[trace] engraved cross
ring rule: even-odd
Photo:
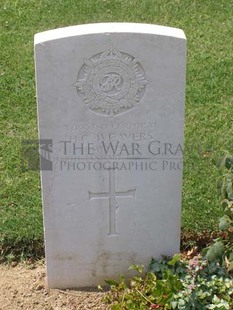
[[[125,191],[116,191],[115,186],[115,170],[113,169],[109,169],[109,191],[107,192],[91,193],[93,192],[89,191],[89,198],[90,200],[95,199],[100,199],[107,198],[109,201],[109,231],[108,236],[118,235],[117,231],[116,210],[118,209],[118,205],[116,199],[116,198],[121,197],[128,197],[135,198],[136,189],[132,189]]]

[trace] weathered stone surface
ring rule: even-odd
[[[182,151],[183,141],[186,39],[182,30],[154,25],[110,23],[76,26],[35,34],[35,51],[39,130],[41,142],[41,169],[48,283],[49,287],[58,288],[82,287],[103,284],[105,279],[115,278],[122,274],[127,274],[129,266],[134,263],[147,265],[152,257],[171,254],[179,251],[181,194],[182,188]]]

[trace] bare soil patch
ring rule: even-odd
[[[0,265],[0,310],[32,310],[36,309],[41,310],[58,310],[63,309],[67,310],[86,309],[109,309],[107,305],[103,301],[105,293],[99,292],[88,291],[66,290],[48,289],[46,285],[46,274],[44,262],[40,262],[35,265],[19,264],[14,267],[11,265]]]

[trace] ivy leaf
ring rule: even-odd
[[[226,195],[226,188],[225,179],[219,179],[217,185],[217,189],[219,193],[220,194],[225,197]]]
[[[172,301],[171,304],[172,309],[177,309],[178,302],[176,301]]]
[[[168,262],[169,265],[173,266],[177,263],[176,262],[180,260],[180,254],[175,254],[172,259],[172,260]]]
[[[231,226],[232,222],[229,216],[225,215],[224,216],[220,218],[219,227],[220,230],[225,231]]]
[[[224,168],[230,169],[233,165],[233,156],[232,156],[228,154],[224,156],[219,159],[217,163],[217,167],[220,168],[226,167]]]
[[[153,272],[157,272],[161,271],[161,265],[158,261],[154,261],[150,266],[150,270]]]
[[[226,188],[226,192],[227,192],[228,199],[233,200],[233,189],[232,180],[227,180]]]
[[[228,170],[229,169],[233,166],[233,156],[228,155],[225,160],[225,166]]]
[[[206,256],[207,260],[212,261],[218,260],[221,259],[224,252],[224,246],[222,242],[220,241],[219,241],[215,243],[209,248]]]

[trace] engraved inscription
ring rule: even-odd
[[[122,79],[120,75],[115,73],[111,73],[109,74],[104,75],[100,81],[100,88],[101,88],[103,92],[107,92],[110,93],[110,91],[113,91],[114,94],[114,91],[119,92],[122,88]]]
[[[128,111],[135,107],[140,102],[144,95],[146,87],[148,83],[142,66],[137,59],[130,55],[119,51],[115,49],[109,49],[102,53],[94,55],[89,59],[84,59],[84,64],[79,70],[77,82],[74,84],[79,94],[87,107],[92,111],[98,114],[114,116]]]
[[[118,235],[117,229],[117,225],[116,212],[118,208],[118,204],[116,200],[116,198],[121,197],[128,197],[135,198],[136,189],[132,189],[125,191],[116,191],[115,186],[115,169],[109,169],[109,191],[107,192],[93,193],[89,191],[89,198],[90,200],[95,199],[100,199],[107,198],[109,201],[109,231],[108,235],[111,236]]]

